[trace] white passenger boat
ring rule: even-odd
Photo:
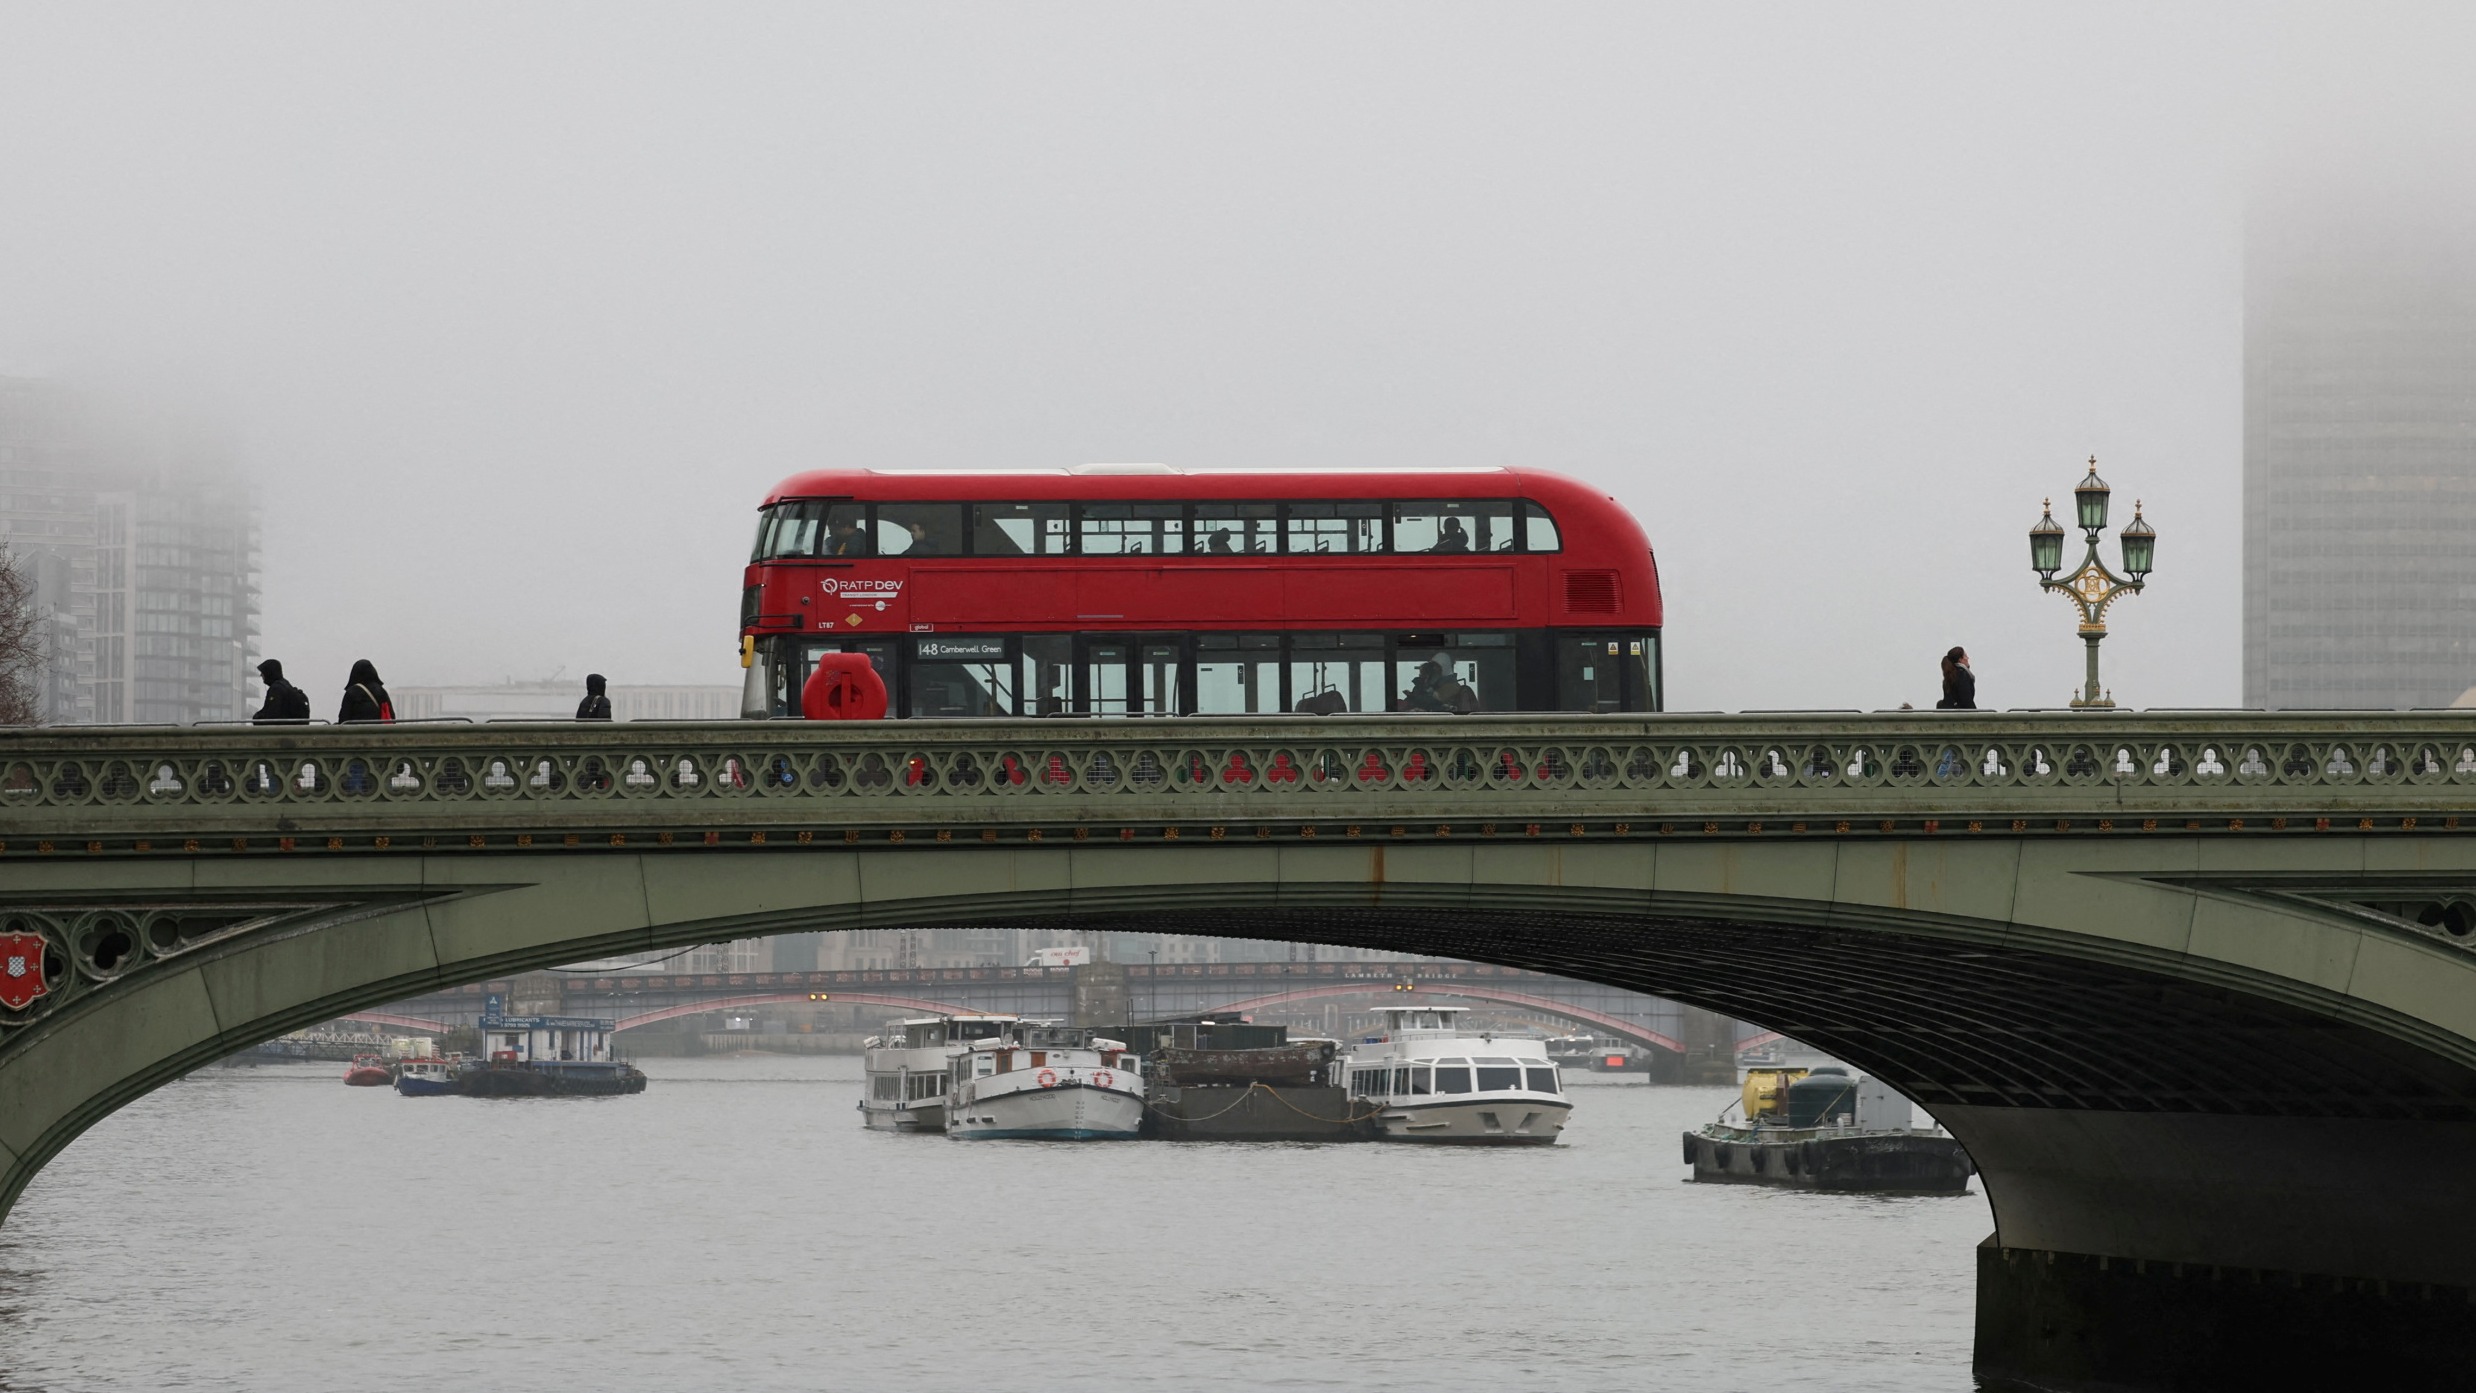
[[[1385,1009],[1386,1029],[1355,1044],[1343,1059],[1342,1072],[1351,1099],[1379,1108],[1376,1117],[1381,1139],[1413,1142],[1510,1145],[1555,1143],[1572,1107],[1562,1092],[1558,1070],[1543,1041],[1464,1032],[1460,1018],[1468,1008],[1423,1005]]]
[[[912,1132],[934,1132],[946,1130],[949,1063],[973,1041],[993,1039],[1018,1019],[1010,1015],[928,1017],[904,1020],[895,1031],[864,1041],[865,1082],[860,1106],[866,1126],[873,1129]]]
[[[1145,1084],[1139,1059],[1120,1042],[1097,1038],[1091,1029],[1044,1023],[1015,1023],[991,1038],[971,1042],[951,1060],[947,1130],[952,1137],[1085,1140],[1137,1137],[1145,1108]]]

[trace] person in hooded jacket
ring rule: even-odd
[[[353,665],[338,717],[339,723],[374,722],[392,722],[396,719],[389,696],[370,660],[361,658]]]
[[[588,674],[585,680],[587,693],[577,708],[576,719],[609,721],[613,719],[613,707],[606,693],[606,680],[602,674]]]
[[[1962,647],[1953,646],[1942,660],[1943,698],[1937,704],[1937,709],[1962,710],[1975,710],[1975,680],[1967,655]]]
[[[254,723],[307,722],[311,717],[310,703],[306,693],[285,679],[280,661],[270,658],[261,662],[257,669],[267,690],[265,702],[252,718]]]

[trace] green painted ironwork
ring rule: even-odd
[[[231,838],[433,836],[518,829],[622,836],[659,831],[1321,821],[1586,819],[1765,822],[1797,818],[1855,835],[1880,818],[1995,821],[2004,831],[2035,835],[2052,819],[2189,819],[2238,818],[2334,816],[2419,819],[2416,829],[2436,833],[2476,795],[2476,713],[2196,713],[2056,716],[2050,713],[1446,718],[1289,721],[781,723],[34,730],[0,733],[0,864],[48,843],[115,854],[222,853]]]

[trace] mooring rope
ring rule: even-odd
[[[1357,1112],[1353,1103],[1350,1115],[1341,1119],[1334,1119],[1307,1111],[1289,1100],[1277,1089],[1260,1081],[1251,1081],[1236,1099],[1218,1111],[1202,1116],[1190,1116],[1169,1112],[1165,1100],[1147,1098],[1147,1107],[1159,1109],[1181,1122],[1193,1123],[1214,1120],[1242,1106],[1251,1094],[1259,1089],[1268,1093],[1283,1106],[1303,1117],[1329,1125],[1351,1125],[1382,1113],[1382,1104],[1365,1113]]]

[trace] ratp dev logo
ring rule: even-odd
[[[889,599],[898,596],[904,582],[901,578],[878,579],[835,577],[828,576],[820,581],[822,592],[828,596],[840,595],[854,600]]]

